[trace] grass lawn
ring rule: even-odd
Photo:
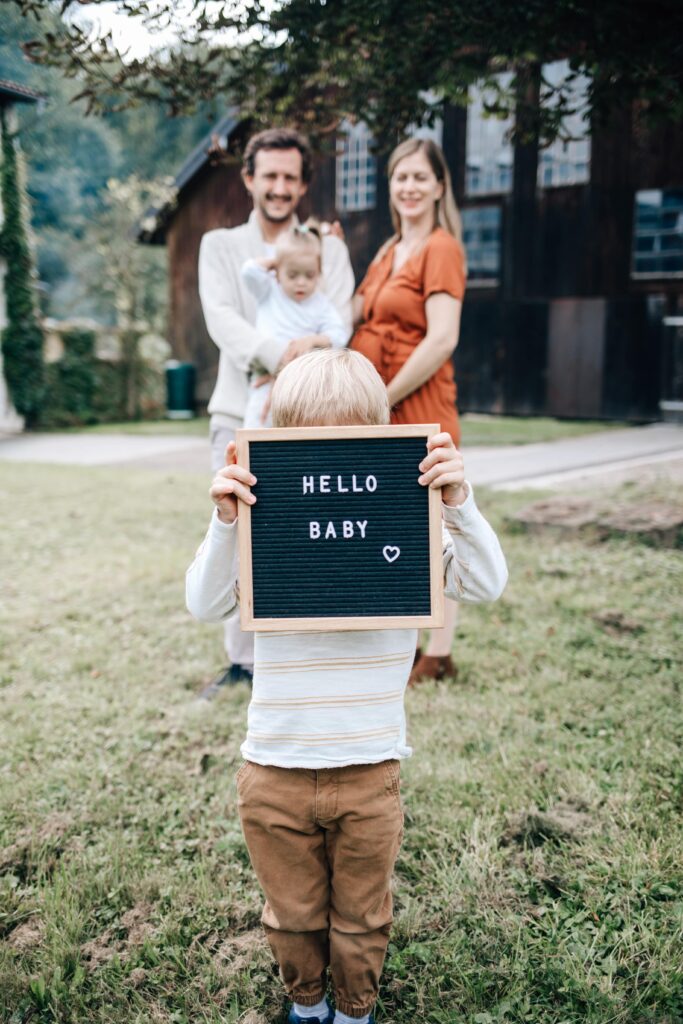
[[[154,420],[128,421],[116,423],[104,423],[74,428],[69,428],[69,431],[107,434],[118,433],[137,435],[182,435],[209,437],[209,417],[198,417],[190,420],[170,420],[164,419]]]
[[[593,420],[564,420],[545,417],[523,417],[495,416],[471,413],[462,415],[462,447],[479,446],[516,445],[551,441],[623,427],[628,424]]]
[[[587,420],[562,420],[540,417],[510,417],[475,414],[465,414],[462,418],[462,442],[464,447],[479,445],[527,444],[583,435],[626,426],[626,424]],[[209,429],[209,418],[199,418],[192,420],[159,420],[98,425],[76,429],[99,433],[159,434],[203,436],[208,437]]]
[[[284,1022],[284,1003],[259,927],[261,901],[237,824],[234,784],[249,694],[244,686],[225,693],[209,706],[192,699],[222,662],[219,629],[195,624],[184,611],[183,574],[209,518],[205,476],[0,465],[0,496],[7,511],[0,542],[3,571],[0,781],[0,1020],[9,1024],[207,1024]],[[384,976],[377,1024],[676,1024],[683,1020],[683,714],[681,684],[683,554],[616,539],[601,544],[528,538],[503,523],[530,495],[488,495],[481,489],[478,501],[499,530],[512,572],[508,591],[497,605],[464,608],[457,643],[458,681],[426,686],[407,695],[407,709],[415,757],[403,765],[406,835],[396,872],[396,921]]]

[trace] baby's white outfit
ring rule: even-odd
[[[273,272],[265,270],[256,260],[250,259],[243,264],[241,273],[244,281],[258,302],[255,326],[259,332],[276,340],[281,346],[283,355],[290,341],[310,334],[322,334],[328,337],[333,348],[343,348],[351,335],[332,302],[321,292],[316,290],[310,297],[298,303],[286,295]],[[245,427],[257,427],[271,426],[270,413],[263,422],[262,413],[272,387],[271,382],[255,388],[253,382],[266,373],[257,367],[252,367],[249,392],[244,422]]]

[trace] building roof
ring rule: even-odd
[[[208,163],[218,144],[222,150],[227,149],[230,136],[242,121],[237,107],[232,107],[202,139],[185,160],[175,175],[174,182],[177,199]],[[175,204],[168,203],[158,208],[152,207],[146,211],[138,226],[137,233],[137,241],[149,244],[164,244],[166,228]]]
[[[20,83],[5,79],[0,78],[0,105],[6,105],[19,102],[30,103],[35,103],[46,97],[42,94]]]

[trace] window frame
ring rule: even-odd
[[[502,284],[503,259],[504,209],[503,201],[494,199],[493,201],[487,196],[485,201],[472,203],[462,207],[460,211],[463,225],[463,244],[467,257],[468,269],[467,288],[485,289],[498,288]],[[496,227],[498,235],[497,246],[497,265],[495,276],[479,276],[472,266],[473,262],[471,254],[477,252],[477,247],[467,246],[465,239],[467,231],[472,230],[466,226],[467,215],[479,213],[491,210],[497,212],[497,220]],[[480,234],[486,228],[482,223],[479,227]],[[486,245],[482,242],[479,246],[479,250],[483,250]]]
[[[632,280],[637,281],[668,280],[678,280],[683,279],[683,182],[679,188],[647,189],[639,189],[634,192],[633,201],[633,208],[634,212],[631,245],[631,266],[630,275]],[[675,251],[677,256],[680,252],[681,270],[665,270],[661,269],[649,271],[639,270],[636,267],[638,253],[636,246],[638,238],[651,236],[656,239],[671,235],[681,237],[681,247]],[[638,231],[638,196],[659,194],[658,219],[661,219],[662,211],[672,212],[672,208],[664,206],[663,200],[666,193],[678,194],[680,198],[677,205],[673,207],[673,211],[677,214],[680,224],[676,229],[662,229],[657,225],[658,230],[651,229]],[[661,258],[662,250],[652,249],[653,253]]]
[[[572,95],[579,110],[570,116],[569,127],[573,126],[584,134],[566,141],[557,139],[547,147],[539,149],[537,178],[538,188],[545,189],[578,187],[590,184],[592,164],[592,145],[591,126],[581,114],[586,108],[586,92],[590,83],[588,76],[582,75],[572,83]],[[569,61],[564,59],[545,63],[542,67],[542,75],[560,84],[570,73]],[[551,174],[551,181],[544,180],[548,169]],[[577,174],[577,169],[585,164],[585,171]]]
[[[375,209],[377,204],[377,159],[370,151],[372,136],[363,121],[353,125],[348,122],[342,122],[342,131],[337,139],[337,150],[335,162],[335,207],[340,214],[353,214],[367,212]]]

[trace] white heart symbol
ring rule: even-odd
[[[398,558],[400,554],[400,547],[387,545],[383,549],[383,554],[386,560],[390,563],[394,562]]]

